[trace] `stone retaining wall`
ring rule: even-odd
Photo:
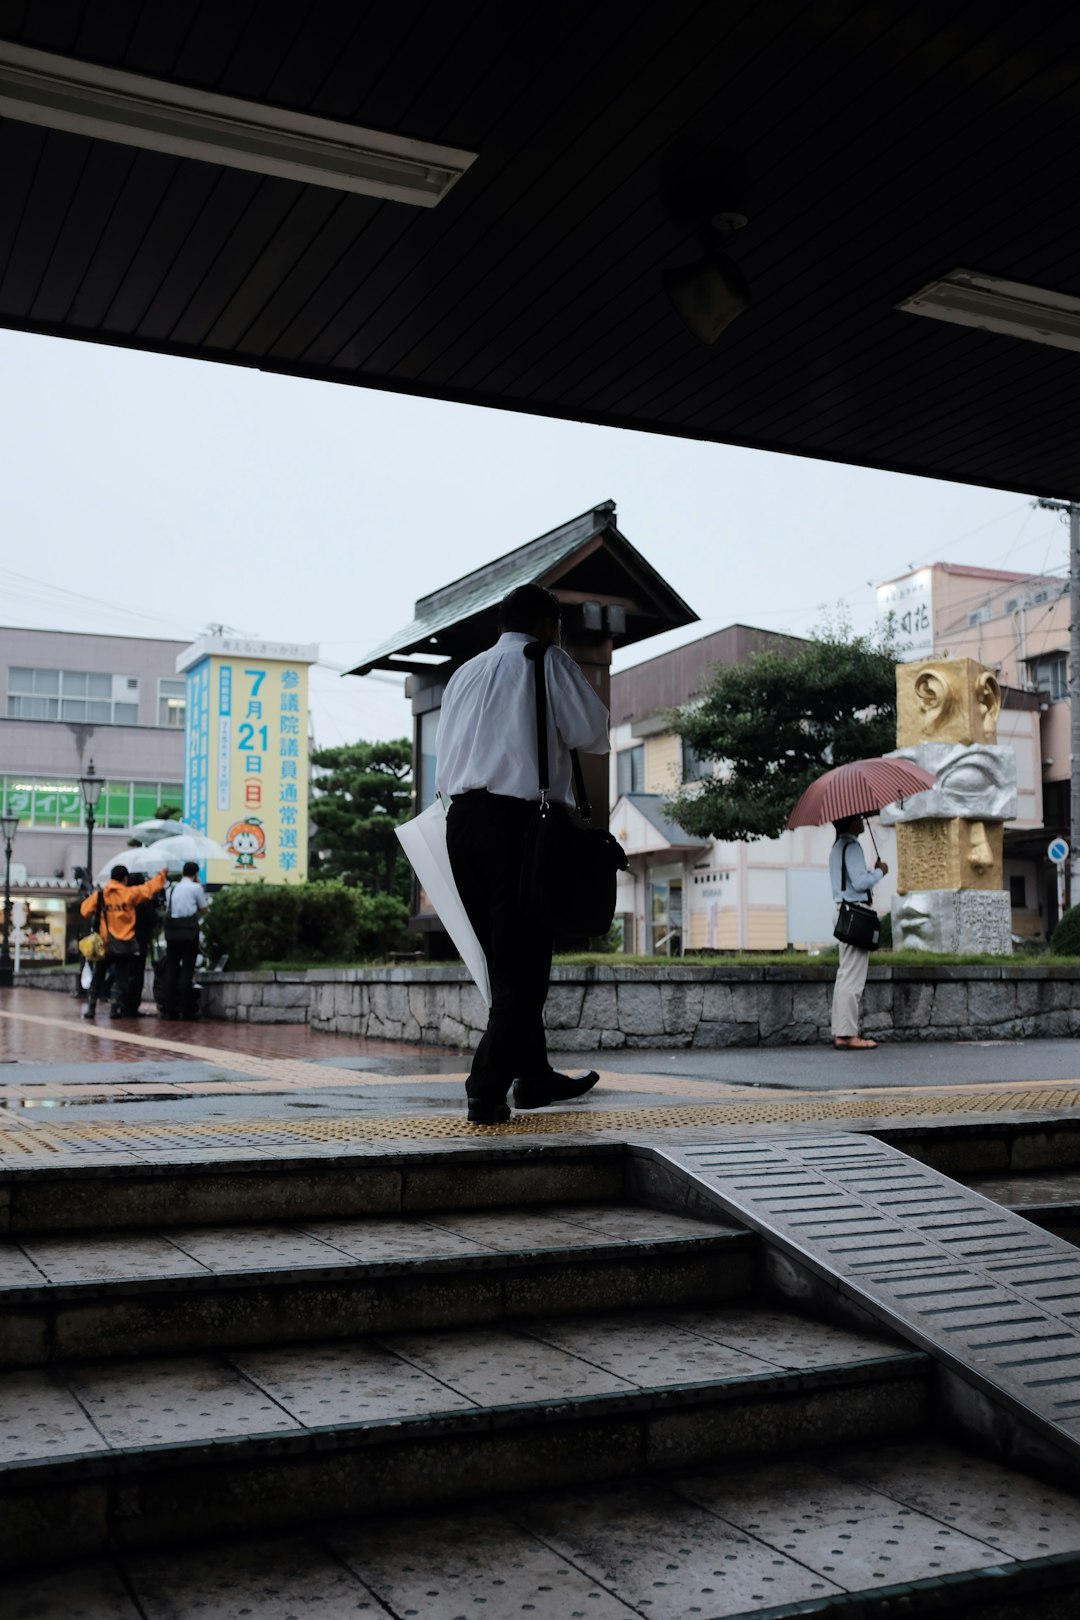
[[[659,967],[555,967],[546,1009],[549,1046],[554,1050],[779,1045],[827,1040],[834,967],[806,966]],[[202,977],[205,1015],[242,1022],[277,1023],[307,1022],[321,1031],[462,1048],[474,1047],[486,1022],[486,1007],[465,971],[450,966],[293,972],[229,973]],[[1069,1036],[1080,1033],[1080,966],[1027,966],[1011,962],[998,966],[946,967],[872,967],[864,999],[863,1032],[901,1041]]]
[[[76,966],[65,967],[22,969],[15,975],[14,984],[19,988],[29,988],[50,990],[73,994],[80,969]]]

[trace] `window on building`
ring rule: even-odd
[[[682,782],[691,782],[700,780],[710,777],[712,773],[710,762],[702,759],[685,739],[682,742]]]
[[[645,776],[645,752],[643,743],[618,752],[616,757],[617,777],[617,791],[619,795],[644,792]]]
[[[11,666],[8,671],[7,718],[91,724],[137,725],[139,720],[138,701],[138,678],[97,672],[37,669]]]
[[[1059,701],[1068,697],[1067,658],[1065,652],[1056,652],[1029,661],[1032,682],[1040,691],[1048,693],[1050,701]]]
[[[183,729],[186,715],[186,681],[182,678],[176,679],[160,678],[158,682],[158,725],[170,729]]]
[[[1015,909],[1027,909],[1026,879],[1023,874],[1014,874],[1009,876],[1010,900],[1011,907]]]
[[[49,779],[8,776],[0,778],[0,804],[4,812],[18,816],[23,826],[42,829],[73,830],[85,827],[83,803],[78,780]],[[183,810],[183,786],[179,783],[107,781],[100,796],[95,817],[96,826],[100,828],[126,829],[138,821],[154,817],[159,805]]]
[[[420,716],[418,729],[419,735],[419,776],[417,784],[417,812],[426,809],[434,803],[436,794],[436,742],[441,710],[432,708]]]

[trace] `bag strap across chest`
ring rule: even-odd
[[[841,903],[845,900],[847,887],[846,872],[846,854],[851,842],[857,842],[847,834],[842,850],[841,896],[840,894]],[[846,902],[850,904],[856,904],[869,905],[869,899],[865,896],[860,900]]]
[[[534,662],[538,774],[541,796],[545,801],[550,785],[547,722],[547,702],[545,661],[548,643],[537,641],[526,645],[523,650],[526,657]],[[583,774],[577,749],[572,749],[570,753],[575,803],[579,816],[584,823],[591,823],[592,809],[586,794]]]

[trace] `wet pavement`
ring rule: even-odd
[[[273,1121],[295,1140],[322,1141],[335,1122],[354,1132],[366,1122],[381,1140],[394,1134],[451,1136],[465,1134],[464,1085],[469,1053],[317,1033],[305,1025],[164,1022],[146,1007],[141,1018],[112,1021],[103,1009],[94,1024],[82,1020],[82,1004],[69,994],[32,990],[0,991],[0,1160],[14,1153],[65,1152],[111,1144],[113,1123],[149,1133],[266,1131]],[[769,1124],[801,1126],[811,1123],[964,1117],[991,1111],[1000,1120],[1026,1110],[1062,1117],[1080,1113],[1080,1056],[1072,1040],[882,1045],[873,1053],[836,1052],[829,1045],[701,1051],[642,1050],[554,1055],[560,1068],[599,1068],[602,1082],[580,1103],[513,1117],[514,1133]]]

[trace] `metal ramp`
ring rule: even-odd
[[[933,1355],[944,1371],[943,1388],[948,1407],[963,1424],[1014,1458],[1049,1462],[1074,1474],[1080,1459],[1080,1250],[867,1134],[814,1135],[793,1137],[747,1136],[683,1146],[633,1144],[634,1182],[643,1193],[694,1207],[718,1208],[760,1233],[768,1245],[771,1280],[789,1298],[864,1323],[868,1313]]]

